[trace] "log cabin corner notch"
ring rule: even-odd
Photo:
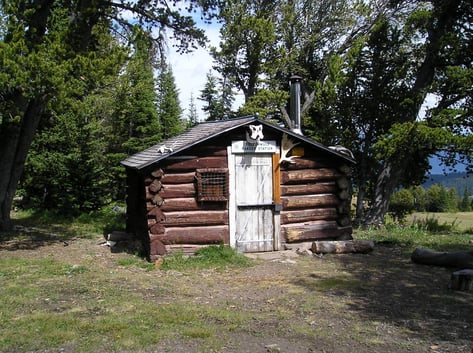
[[[150,260],[177,249],[191,252],[203,246],[221,243],[228,245],[242,252],[277,251],[295,243],[325,239],[351,239],[352,229],[350,214],[351,192],[351,167],[355,162],[351,156],[323,145],[292,131],[253,116],[202,123],[181,134],[133,155],[121,162],[127,173],[127,232],[132,233],[141,240]]]

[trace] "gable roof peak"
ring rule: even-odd
[[[128,168],[140,170],[172,155],[217,136],[245,125],[256,122],[291,136],[296,139],[307,143],[319,149],[346,160],[350,163],[354,163],[354,160],[348,156],[327,147],[307,137],[298,134],[288,129],[262,119],[255,115],[222,120],[208,121],[200,123],[180,134],[165,140],[140,152],[136,153],[121,161],[122,165]]]

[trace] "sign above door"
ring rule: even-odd
[[[276,141],[272,140],[261,140],[257,143],[250,143],[244,140],[240,140],[236,141],[232,141],[232,153],[279,153]]]

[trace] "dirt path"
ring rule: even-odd
[[[440,352],[473,353],[473,293],[452,291],[446,288],[451,271],[443,268],[416,265],[410,262],[409,257],[396,247],[378,246],[371,254],[330,255],[321,257],[299,256],[292,252],[275,254],[258,259],[254,266],[246,269],[221,271],[207,270],[185,273],[157,270],[148,272],[136,267],[119,267],[119,260],[131,256],[126,253],[112,253],[108,247],[101,246],[102,238],[61,240],[51,237],[0,242],[0,257],[42,258],[49,257],[72,264],[83,265],[96,271],[115,271],[126,272],[131,280],[127,285],[132,286],[144,296],[158,304],[165,300],[187,300],[195,303],[212,305],[228,311],[237,311],[254,317],[242,327],[237,327],[222,334],[219,353],[280,352],[296,353],[309,352]],[[199,339],[165,340],[155,352],[206,352]],[[176,290],[166,298],[154,296],[146,289],[164,282]],[[44,350],[49,353],[56,351]]]

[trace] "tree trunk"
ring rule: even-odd
[[[21,87],[17,87],[9,91],[2,93],[2,100],[8,108],[8,117],[6,112],[0,124],[0,154],[1,158],[0,181],[0,231],[8,231],[12,229],[10,214],[12,203],[23,168],[26,160],[27,154],[32,142],[42,114],[48,99],[48,93],[36,94],[35,98],[28,98],[24,96]],[[36,3],[33,7],[36,12],[29,17],[25,27],[25,43],[29,48],[33,48],[42,42],[47,29],[47,23],[54,1],[49,0]],[[10,33],[6,33],[4,39],[7,46],[13,37]]]
[[[29,101],[19,93],[14,101],[17,109],[21,113],[22,117],[19,123],[12,122],[8,120],[3,120],[0,129],[0,152],[2,168],[0,174],[0,231],[8,231],[12,229],[12,225],[10,213],[13,200],[17,187],[26,159],[28,151],[34,138],[34,135],[40,120],[41,115],[46,105],[46,96]]]
[[[435,3],[432,12],[432,17],[431,22],[428,26],[428,37],[426,42],[425,55],[416,74],[415,81],[410,91],[410,95],[412,103],[406,111],[402,112],[404,121],[415,121],[417,117],[429,89],[434,81],[435,71],[439,64],[439,59],[445,35],[452,31],[456,21],[460,17],[459,7],[456,1],[451,0]],[[384,222],[384,217],[388,209],[392,193],[399,184],[401,172],[410,166],[406,165],[406,159],[401,156],[393,165],[392,161],[386,160],[376,183],[376,187],[373,202],[367,215],[362,218],[362,225],[382,225]]]
[[[376,226],[380,226],[384,224],[384,217],[388,210],[392,194],[395,188],[399,183],[401,173],[403,169],[398,167],[394,167],[390,161],[386,161],[383,166],[383,168],[377,179],[374,199],[368,212],[362,219],[362,224],[366,226],[374,225]]]
[[[357,181],[358,185],[358,190],[356,202],[355,221],[353,222],[357,225],[361,224],[364,212],[364,206],[367,189],[367,184],[369,179],[367,175],[368,173],[368,155],[367,150],[363,149],[360,154],[358,161],[358,170],[356,174]],[[367,141],[372,141],[372,136],[371,131],[366,137]],[[368,143],[372,145],[372,142]]]
[[[358,226],[363,218],[364,202],[366,189],[363,180],[361,183],[360,181],[360,186],[357,195],[356,204],[355,219],[354,223]]]

